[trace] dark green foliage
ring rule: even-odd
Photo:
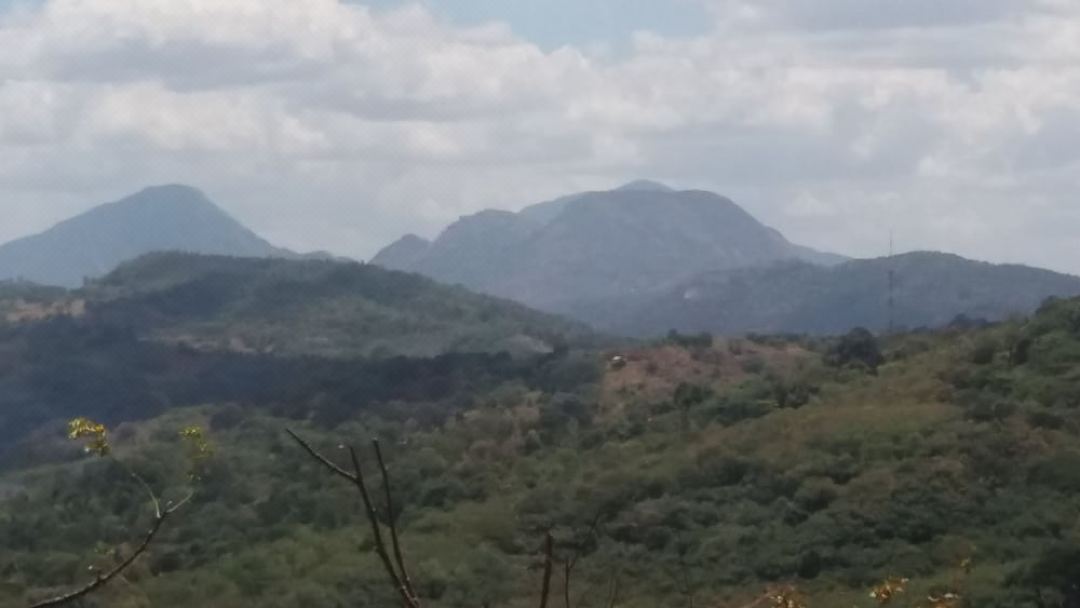
[[[825,359],[828,364],[839,367],[848,366],[855,364],[863,366],[872,372],[876,372],[877,368],[885,361],[874,335],[868,330],[864,328],[855,328],[841,338],[831,347],[826,355]]]
[[[229,350],[294,355],[344,356],[435,355],[447,352],[512,352],[516,354],[549,353],[570,344],[580,346],[596,338],[584,327],[516,304],[472,293],[460,287],[448,287],[417,276],[361,264],[320,260],[247,259],[169,253],[149,255],[127,264],[77,294],[87,298],[91,317],[96,323],[131,326],[140,336],[188,344],[200,349]]]
[[[867,588],[890,576],[910,577],[909,604],[959,583],[972,606],[998,608],[1065,608],[1074,600],[1080,512],[1080,441],[1072,402],[1079,337],[1058,302],[1035,318],[976,330],[930,333],[886,339],[888,353],[916,338],[920,346],[880,367],[876,376],[823,364],[837,352],[811,343],[754,345],[766,369],[759,375],[744,375],[733,360],[716,360],[738,379],[707,386],[698,378],[672,382],[663,399],[606,398],[598,367],[611,356],[571,351],[527,359],[480,355],[377,361],[280,360],[251,355],[211,359],[232,377],[249,375],[204,407],[175,409],[114,434],[118,449],[154,483],[172,478],[175,437],[164,431],[188,420],[208,424],[219,450],[200,495],[125,588],[101,600],[106,605],[206,606],[395,605],[378,569],[353,493],[317,469],[282,436],[282,427],[295,427],[341,463],[339,445],[379,437],[390,455],[406,549],[427,607],[534,606],[539,544],[546,530],[554,531],[559,560],[580,551],[573,594],[582,608],[602,606],[613,573],[619,572],[624,606],[743,605],[769,584],[799,583],[815,606],[868,606]],[[67,584],[83,576],[97,542],[124,543],[145,515],[138,488],[106,462],[23,468],[0,476],[0,605],[21,605],[27,590]],[[97,350],[96,368],[113,356],[133,366],[156,351]],[[181,374],[160,372],[170,383],[148,374],[151,394],[184,385]],[[1005,351],[1023,337],[1032,341],[1028,362],[1011,362]],[[187,353],[186,369],[221,386],[198,354]],[[984,339],[1000,346],[988,362],[975,362],[972,349]],[[971,576],[955,583],[958,562],[974,557]],[[73,343],[59,327],[48,327],[54,346]],[[690,404],[688,433],[681,404]]]
[[[693,349],[698,348],[702,349],[711,347],[714,339],[711,333],[703,332],[696,334],[683,334],[673,329],[667,333],[667,341],[673,344],[684,347]]]
[[[30,326],[0,329],[0,356],[6,356],[11,372],[0,376],[0,424],[14,440],[0,450],[0,456],[15,457],[19,451],[10,449],[25,432],[51,420],[64,420],[89,413],[106,423],[149,418],[177,406],[207,403],[241,403],[267,409],[286,417],[312,419],[331,427],[363,410],[382,407],[398,408],[397,403],[449,404],[512,379],[552,392],[593,380],[599,367],[594,359],[556,355],[515,359],[505,354],[447,354],[428,359],[391,358],[387,359],[290,357],[219,352],[202,352],[137,339],[128,329],[92,324],[63,317]],[[439,424],[453,405],[420,406],[402,409],[424,425]],[[240,415],[233,404],[214,415],[212,426],[230,428]]]
[[[1049,547],[1030,565],[1011,577],[1009,583],[1022,590],[1018,595],[1021,600],[1038,607],[1057,606],[1064,608],[1073,608],[1080,605],[1080,547],[1061,543],[1055,543]]]

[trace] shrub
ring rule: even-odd
[[[835,367],[843,367],[855,364],[864,366],[874,374],[884,360],[877,339],[869,330],[860,327],[853,330],[841,338],[830,348],[825,357],[826,363]]]

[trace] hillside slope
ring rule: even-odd
[[[124,262],[153,251],[178,251],[251,257],[292,256],[291,252],[275,247],[246,228],[214,204],[202,192],[186,186],[172,185],[148,188],[121,200],[103,205],[60,223],[45,232],[0,245],[0,280],[18,278],[42,284],[72,287],[80,286],[84,279],[102,276]]]
[[[472,289],[518,301],[543,310],[571,314],[582,301],[630,296],[674,284],[705,271],[752,266],[782,260],[805,260],[830,264],[843,259],[790,244],[780,233],[762,224],[729,199],[704,191],[678,191],[650,182],[636,182],[612,191],[582,193],[526,208],[522,212],[486,211],[460,219],[430,243],[411,235],[387,248],[373,259],[374,264],[420,273],[443,282],[459,283]]]
[[[142,335],[210,350],[233,350],[290,355],[348,356],[435,355],[446,352],[547,352],[561,344],[587,338],[592,333],[582,325],[528,309],[522,305],[439,284],[425,278],[357,263],[332,261],[240,258],[171,253],[151,254],[126,264],[78,293],[87,300],[88,316],[96,323],[133,325]]]
[[[623,351],[566,372],[569,361],[533,360],[539,374],[512,373],[493,383],[457,384],[464,392],[392,394],[326,419],[319,414],[326,397],[304,401],[299,396],[321,385],[297,373],[298,395],[171,411],[166,417],[116,429],[115,454],[161,488],[182,496],[186,466],[176,429],[195,423],[207,427],[216,452],[202,470],[198,499],[177,515],[129,584],[110,587],[99,599],[107,606],[270,607],[398,604],[379,567],[352,487],[319,469],[283,432],[292,427],[339,462],[341,444],[378,437],[388,455],[408,570],[426,607],[536,606],[544,533],[554,533],[556,567],[551,586],[581,608],[608,606],[612,587],[624,608],[762,605],[763,590],[797,589],[798,606],[876,607],[868,591],[889,578],[909,578],[894,605],[928,606],[928,596],[958,595],[963,601],[944,605],[986,608],[1068,608],[1075,597],[1080,543],[1080,300],[1048,302],[1034,317],[988,328],[895,336],[882,345],[885,361],[875,369],[836,357],[844,341],[762,339],[660,344]],[[34,443],[41,452],[61,452],[73,462],[0,474],[0,605],[27,605],[31,599],[86,579],[86,564],[104,562],[97,545],[128,543],[146,517],[145,496],[118,463],[84,460],[56,433]],[[409,368],[413,379],[440,378],[442,364]],[[563,563],[575,561],[568,586]]]
[[[993,321],[1030,313],[1047,297],[1080,295],[1080,278],[1021,265],[998,265],[968,260],[954,255],[930,252],[919,252],[887,258],[857,260],[830,267],[796,263],[777,264],[769,267],[705,273],[661,293],[638,298],[596,302],[573,312],[601,329],[632,335],[659,335],[671,329],[682,331],[706,331],[727,335],[750,332],[838,334],[860,325],[884,332],[889,326],[889,273],[894,275],[894,326],[899,328],[941,327],[960,315]]]
[[[444,286],[422,277],[355,263],[326,261],[241,258],[160,252],[140,258],[75,292],[16,284],[0,289],[0,426],[9,442],[50,421],[85,413],[116,421],[144,418],[177,406],[220,400],[265,401],[296,399],[306,402],[322,395],[325,408],[355,407],[386,392],[437,394],[460,383],[468,384],[513,365],[511,359],[543,358],[602,340],[585,326],[456,287]],[[402,356],[437,358],[412,364]],[[412,378],[411,369],[433,369]]]

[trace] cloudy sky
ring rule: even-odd
[[[514,209],[567,192],[610,187],[640,176],[726,194],[797,242],[862,257],[886,253],[890,228],[900,249],[942,249],[992,261],[1019,261],[1080,274],[1080,3],[1073,0],[450,0],[344,2],[332,0],[0,0],[0,241],[43,229],[59,219],[151,184],[182,182],[200,187],[229,211],[272,241],[298,249],[326,249],[364,259],[405,231],[429,235],[459,216],[487,207]]]

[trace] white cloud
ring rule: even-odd
[[[153,183],[185,181],[202,187],[255,229],[287,245],[365,257],[406,230],[430,233],[459,215],[489,206],[514,208],[575,189],[602,187],[640,175],[725,192],[798,241],[857,255],[881,254],[891,226],[905,248],[933,247],[996,260],[1019,260],[1080,272],[1073,250],[1080,220],[1072,194],[1080,185],[1080,7],[1063,0],[913,0],[706,0],[717,19],[712,34],[683,39],[638,33],[629,52],[599,55],[571,47],[545,52],[497,23],[472,30],[453,27],[414,5],[390,13],[330,0],[54,0],[0,17],[0,192],[6,221],[0,224],[0,239],[15,237],[90,205]]]

